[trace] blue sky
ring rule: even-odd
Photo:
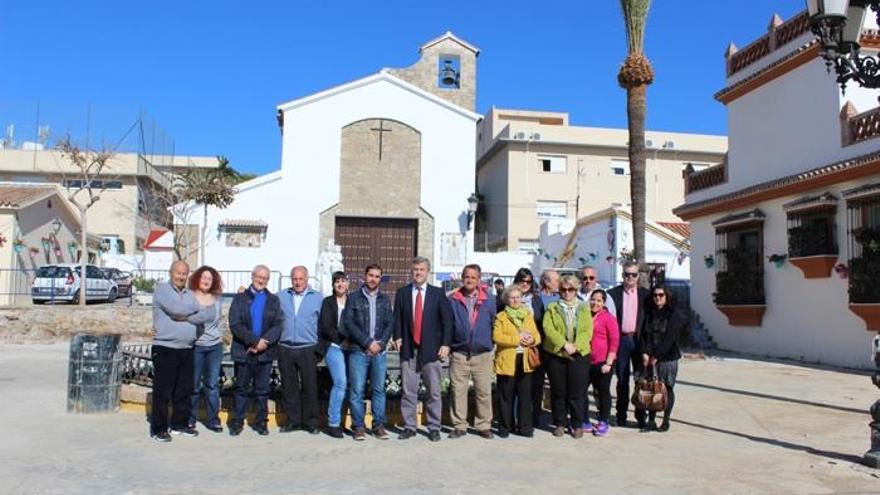
[[[277,104],[372,74],[383,67],[404,67],[416,62],[418,46],[448,30],[479,47],[477,109],[481,114],[493,105],[500,107],[568,111],[575,125],[626,127],[625,94],[616,84],[616,72],[626,52],[623,25],[618,0],[543,1],[489,0],[414,2],[410,0],[309,2],[303,1],[173,1],[127,2],[14,0],[5,2],[0,17],[0,46],[4,47],[0,84],[0,125],[16,124],[16,139],[34,139],[39,104],[39,122],[50,125],[54,137],[69,131],[75,138],[112,143],[120,139],[142,112],[148,117],[145,132],[148,149],[186,154],[227,156],[237,169],[261,174],[280,168],[280,134],[274,119]],[[711,96],[724,85],[724,51],[731,40],[741,47],[764,33],[774,11],[786,20],[804,8],[803,0],[654,0],[647,27],[646,52],[656,69],[656,80],[648,92],[648,129],[719,134],[726,133],[726,110]],[[137,146],[137,134],[126,135],[125,147]]]

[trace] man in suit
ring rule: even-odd
[[[393,335],[400,354],[403,393],[401,408],[405,428],[398,438],[407,439],[416,435],[419,376],[426,386],[428,397],[426,404],[428,415],[427,423],[430,441],[439,441],[442,407],[440,390],[441,370],[441,360],[449,356],[453,325],[453,317],[450,303],[442,289],[428,284],[427,279],[430,268],[430,261],[423,257],[415,257],[412,262],[412,283],[398,289],[395,298]]]
[[[620,339],[617,365],[615,373],[617,377],[616,396],[616,414],[618,426],[625,427],[630,395],[630,377],[632,372],[638,374],[641,368],[641,362],[636,347],[638,333],[641,328],[650,295],[649,291],[638,284],[639,276],[638,263],[634,261],[626,261],[623,266],[623,283],[607,292],[616,309],[616,316],[620,330]],[[641,429],[646,423],[645,411],[636,410],[636,418]]]
[[[233,335],[232,352],[235,376],[235,390],[234,410],[229,422],[229,434],[236,437],[242,431],[248,400],[248,390],[253,383],[253,394],[256,400],[256,413],[252,427],[260,435],[268,435],[267,422],[268,410],[267,406],[273,360],[276,358],[277,344],[281,336],[283,316],[278,297],[268,291],[266,287],[270,277],[270,269],[264,265],[257,265],[252,272],[252,282],[249,288],[235,296],[229,310],[229,326]]]

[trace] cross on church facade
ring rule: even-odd
[[[371,128],[370,130],[378,132],[379,144],[379,160],[382,161],[383,145],[383,137],[385,132],[392,132],[392,129],[388,129],[384,128],[384,120],[380,120],[380,124],[378,128]]]

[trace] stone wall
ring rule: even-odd
[[[402,69],[391,69],[390,73],[418,87],[468,110],[475,111],[476,89],[477,53],[451,39],[445,39],[422,50],[420,60],[412,66]],[[438,82],[440,66],[439,58],[445,55],[459,56],[460,66],[460,87],[456,89],[448,89],[439,87]]]
[[[70,335],[81,332],[103,334],[121,334],[124,342],[135,342],[150,341],[153,335],[152,328],[152,308],[148,306],[125,306],[118,303],[86,306],[85,308],[65,305],[12,308],[0,309],[0,341],[11,342],[48,342],[68,339]],[[227,325],[228,304],[224,304],[222,319],[224,329]]]

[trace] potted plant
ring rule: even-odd
[[[15,239],[13,242],[13,248],[16,253],[19,253],[23,251],[25,246],[22,240],[20,239]]]
[[[841,279],[847,279],[848,277],[848,269],[846,265],[842,263],[838,263],[838,264],[834,266],[834,270],[838,275]]]
[[[776,268],[779,269],[783,267],[784,263],[787,258],[787,254],[772,254],[767,258],[770,262],[775,264]]]
[[[7,241],[7,240],[1,233],[0,235],[0,247],[3,247]]]
[[[28,250],[29,257],[33,259],[40,251],[40,249],[35,247],[30,247]]]
[[[704,263],[706,267],[706,268],[710,269],[714,267],[715,260],[713,255],[707,255],[705,256],[704,257]]]

